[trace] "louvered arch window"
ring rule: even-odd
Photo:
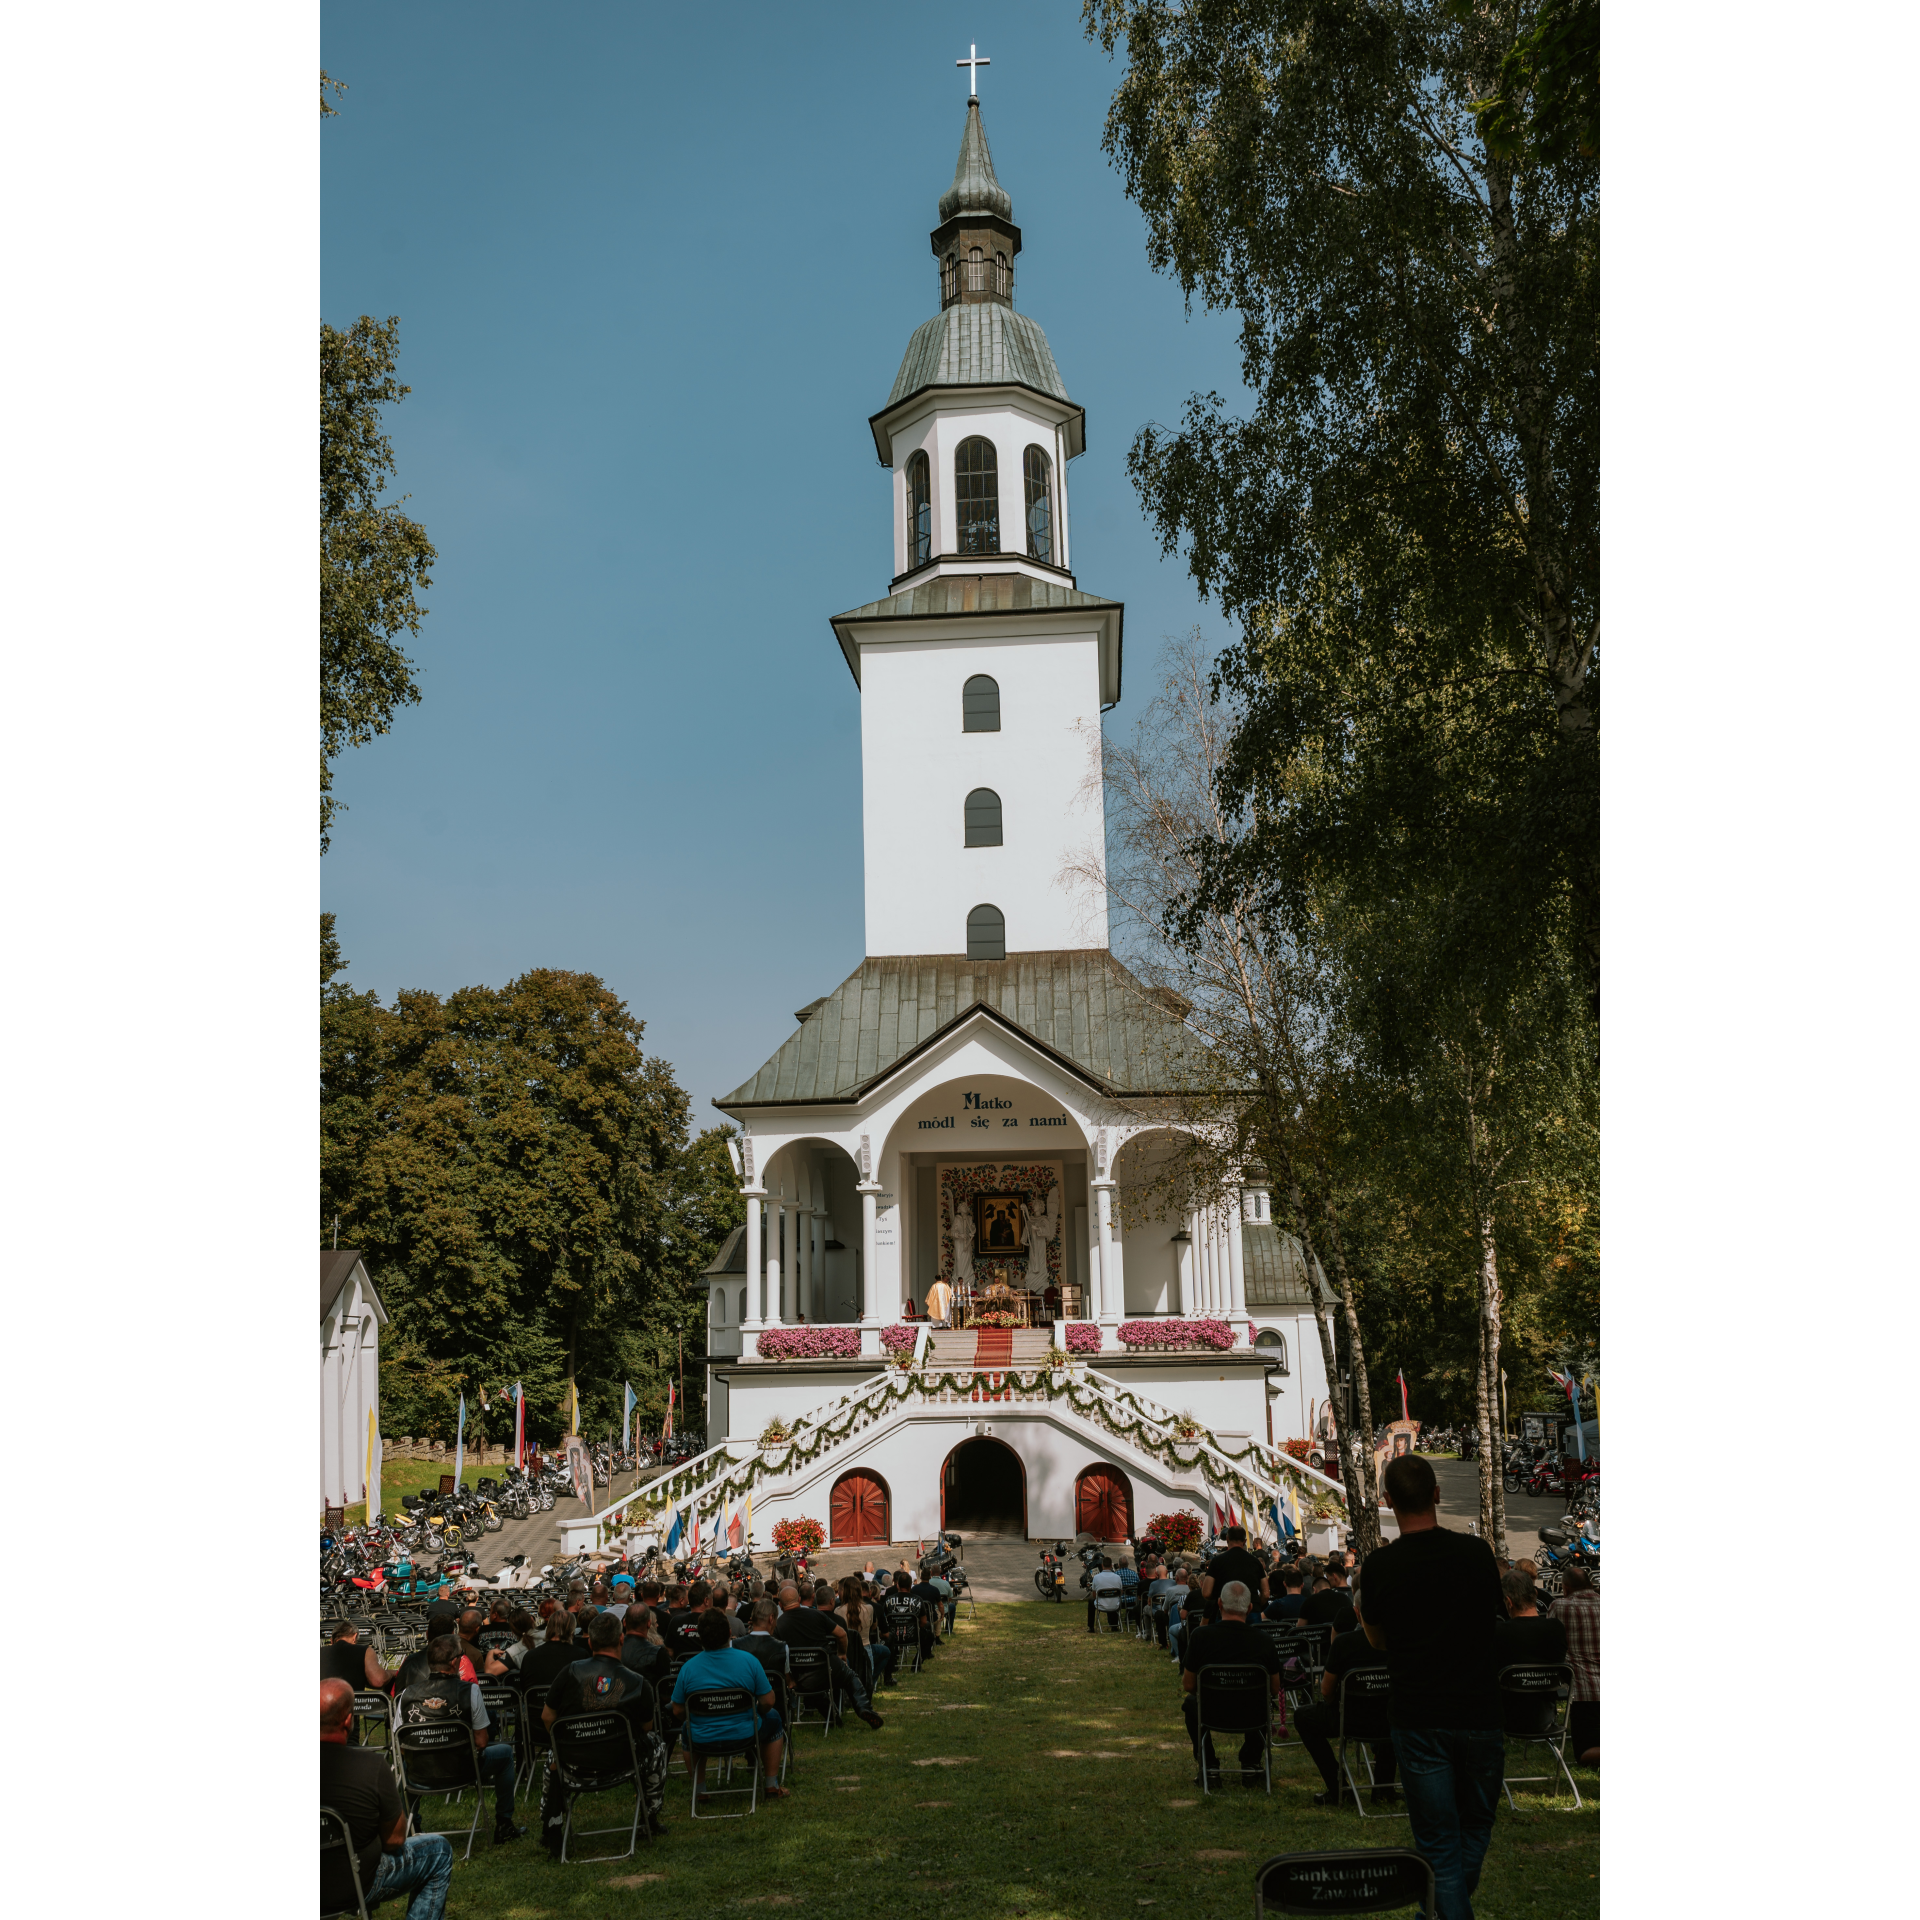
[[[1002,809],[999,794],[984,787],[969,792],[964,803],[964,844],[968,847],[996,847],[1003,844]]]
[[[1005,919],[1000,909],[990,904],[980,904],[970,911],[967,921],[967,957],[971,960],[996,961],[1006,959]]]
[[[1028,445],[1024,455],[1025,508],[1029,557],[1051,564],[1055,561],[1051,488],[1051,461],[1038,445]]]
[[[992,732],[1001,730],[1000,707],[1000,692],[996,679],[981,673],[967,678],[963,688],[963,732]]]
[[[963,554],[997,554],[1000,550],[997,457],[993,441],[976,435],[962,442],[955,455],[957,550]]]
[[[929,458],[923,450],[910,455],[906,469],[907,509],[907,564],[910,569],[928,563],[932,554],[932,532]]]

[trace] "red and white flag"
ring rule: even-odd
[[[739,1503],[735,1501],[726,1528],[726,1539],[730,1548],[737,1550],[741,1547],[744,1537],[744,1528]]]

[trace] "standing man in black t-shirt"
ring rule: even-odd
[[[453,1858],[451,1843],[440,1833],[406,1837],[407,1815],[388,1756],[380,1750],[351,1746],[353,1687],[341,1678],[321,1681],[320,1803],[345,1819],[358,1863],[360,1888],[367,1906],[408,1894],[409,1912],[422,1920],[441,1920],[450,1883]],[[338,1855],[323,1856],[320,1894],[323,1912],[354,1910],[352,1875]]]
[[[1501,1706],[1495,1679],[1497,1622],[1505,1613],[1497,1564],[1485,1541],[1437,1527],[1437,1484],[1429,1462],[1412,1453],[1392,1459],[1384,1474],[1384,1490],[1398,1522],[1401,1536],[1368,1556],[1362,1574],[1366,1636],[1387,1657],[1390,1718],[1415,1846],[1435,1871],[1438,1920],[1472,1920],[1471,1900],[1490,1840],[1505,1766]]]
[[[1257,1665],[1269,1673],[1269,1694],[1277,1698],[1281,1685],[1280,1660],[1270,1637],[1247,1623],[1253,1596],[1245,1582],[1235,1580],[1216,1585],[1219,1619],[1198,1627],[1187,1639],[1182,1665],[1183,1712],[1198,1767],[1205,1767],[1210,1784],[1218,1784],[1219,1764],[1209,1731],[1203,1736],[1198,1724],[1196,1677],[1201,1667],[1218,1664]],[[1245,1732],[1239,1754],[1244,1785],[1262,1784],[1260,1764],[1272,1716],[1270,1708],[1265,1724]]]
[[[1227,1543],[1224,1550],[1216,1554],[1200,1579],[1207,1620],[1219,1619],[1218,1596],[1226,1584],[1236,1581],[1246,1585],[1257,1603],[1264,1603],[1268,1593],[1266,1569],[1258,1558],[1247,1549],[1244,1526],[1234,1525],[1225,1529],[1222,1537]]]

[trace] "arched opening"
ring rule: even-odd
[[[942,1469],[941,1490],[942,1527],[967,1533],[1010,1535],[1023,1540],[1027,1534],[1025,1468],[1020,1456],[1008,1445],[989,1436],[976,1436],[960,1443],[948,1455]]]
[[[1006,935],[1004,914],[995,905],[981,904],[970,911],[967,921],[967,956],[970,960],[999,961],[1006,958]]]
[[[1003,845],[1002,808],[999,795],[994,791],[983,787],[969,791],[964,804],[964,846],[969,847],[997,847]]]
[[[969,676],[963,686],[963,732],[1000,731],[1000,691],[996,680],[984,674]]]
[[[1004,252],[996,251],[994,258],[994,291],[997,296],[1004,299],[1010,297],[1010,279],[1008,258]]]
[[[925,451],[917,451],[910,456],[906,466],[907,510],[907,561],[909,568],[924,565],[932,556],[932,536],[930,492],[930,463]]]
[[[890,1495],[884,1478],[866,1469],[854,1469],[840,1475],[833,1484],[829,1505],[829,1536],[831,1546],[857,1547],[889,1544],[890,1538]]]
[[[955,455],[957,547],[961,554],[997,554],[1000,550],[998,507],[997,453],[992,441],[980,436],[972,436],[962,442]]]
[[[1122,1470],[1104,1462],[1084,1468],[1076,1477],[1075,1488],[1076,1532],[1090,1535],[1103,1542],[1122,1542],[1132,1539],[1133,1506],[1130,1482]]]
[[[943,305],[952,303],[958,290],[956,256],[950,253],[943,260],[941,270],[942,296]]]
[[[1273,1355],[1283,1372],[1287,1369],[1287,1351],[1284,1336],[1276,1330],[1266,1329],[1256,1334],[1253,1344],[1255,1348]]]
[[[1025,508],[1030,557],[1051,564],[1055,556],[1052,530],[1051,463],[1041,447],[1030,445],[1024,455]]]
[[[967,280],[968,291],[977,293],[985,290],[985,278],[982,249],[977,246],[971,249],[968,257]]]

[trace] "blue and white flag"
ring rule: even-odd
[[[456,1490],[460,1486],[464,1455],[464,1433],[465,1411],[464,1392],[459,1399],[457,1426],[455,1473]]]
[[[677,1553],[685,1534],[685,1525],[682,1515],[670,1500],[666,1520],[664,1551],[670,1558]]]
[[[624,1393],[622,1437],[622,1448],[624,1452],[630,1445],[631,1418],[637,1402],[637,1398],[630,1384],[626,1382]]]

